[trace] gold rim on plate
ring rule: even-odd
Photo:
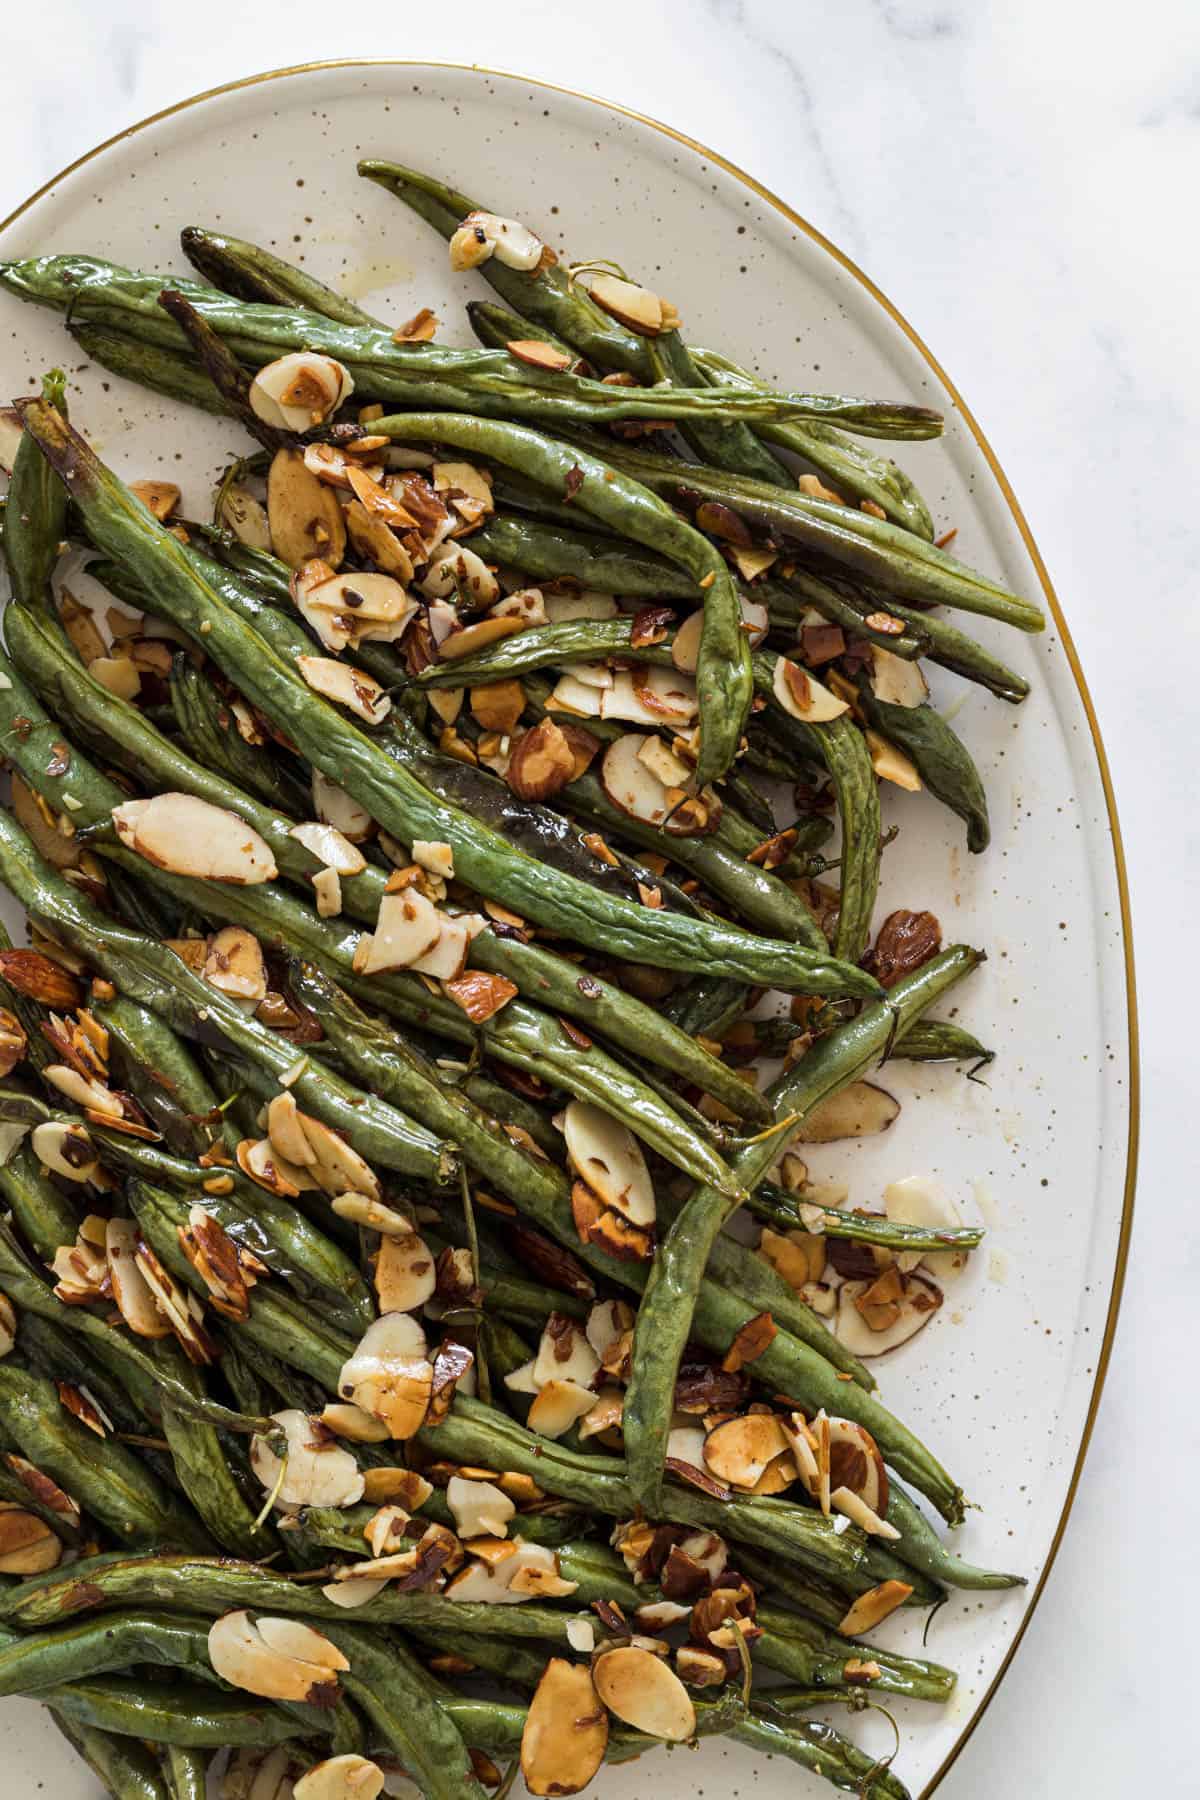
[[[1058,633],[1086,716],[1096,757],[1109,825],[1119,898],[1128,1025],[1129,1117],[1122,1216],[1112,1287],[1091,1398],[1064,1506],[1040,1575],[1020,1623],[996,1673],[957,1742],[919,1797],[928,1800],[944,1779],[981,1720],[1020,1645],[1050,1575],[1072,1511],[1099,1408],[1111,1356],[1127,1267],[1133,1219],[1140,1123],[1140,1058],[1130,902],[1125,854],[1107,755],[1093,702],[1074,642],[1045,564],[1009,480],[976,419],[952,380],[918,333],[868,275],[832,241],[754,177],[698,140],[632,108],[559,84],[514,72],[452,62],[383,58],[345,58],[295,65],[221,84],[162,109],[117,132],[67,165],[0,221],[3,232],[65,178],[119,142],[196,105],[245,88],[327,69],[388,67],[453,71],[514,81],[593,104],[647,126],[696,152],[729,174],[771,206],[850,274],[872,297],[923,358],[952,401],[994,477],[1035,570]]]

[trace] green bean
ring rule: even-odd
[[[920,408],[864,402],[840,396],[762,393],[735,388],[654,389],[615,387],[572,374],[558,374],[524,365],[503,351],[451,349],[428,343],[397,344],[387,328],[342,324],[305,309],[243,301],[189,280],[134,271],[89,256],[61,256],[0,263],[0,282],[20,298],[70,312],[71,320],[122,331],[136,341],[177,351],[188,344],[187,335],[159,307],[162,292],[178,293],[239,361],[258,368],[293,350],[310,349],[336,358],[352,371],[358,391],[384,401],[466,410],[488,418],[526,417],[550,426],[574,421],[595,424],[641,418],[762,420],[812,418],[842,423],[867,432],[915,427],[921,436],[937,435],[941,416]]]
[[[946,1548],[912,1498],[893,1480],[889,1486],[887,1518],[902,1534],[894,1548],[895,1555],[917,1572],[953,1588],[969,1591],[996,1591],[1027,1585],[1024,1577],[982,1569],[966,1562]]]
[[[674,835],[624,812],[609,797],[600,779],[589,771],[570,782],[564,792],[575,813],[642,848],[666,855],[722,898],[756,928],[793,941],[807,954],[818,954],[829,945],[803,901],[777,875],[745,860],[746,852],[721,841],[722,831],[700,836]]]
[[[1025,631],[1043,630],[1045,621],[1041,608],[1015,595],[911,533],[873,516],[754,480],[686,463],[625,443],[604,444],[612,467],[673,502],[685,499],[693,506],[707,499],[726,506],[762,530],[781,534],[826,563],[834,564],[876,588],[913,600],[945,604],[998,619]],[[583,449],[593,448],[591,434],[572,430],[566,434]]]
[[[732,421],[707,422],[697,421],[681,423],[681,435],[698,459],[714,467],[775,483],[787,478],[788,471],[745,423]],[[647,355],[656,386],[667,385],[702,389],[706,384],[720,385],[719,381],[700,369],[678,331],[674,330],[647,340]]]
[[[624,328],[592,300],[590,294],[557,262],[545,258],[533,274],[512,270],[493,257],[480,266],[482,275],[500,295],[541,333],[566,340],[585,358],[600,367],[622,368],[645,379],[650,375],[645,339]],[[359,174],[383,187],[438,230],[447,241],[470,212],[484,210],[464,194],[423,173],[380,159],[363,159],[358,165]]]
[[[8,609],[9,639],[23,671],[63,701],[70,692],[72,716],[85,719],[91,733],[133,755],[146,782],[192,793],[212,804],[232,807],[267,840],[282,872],[306,887],[319,862],[290,835],[291,822],[239,792],[186,757],[144,721],[136,711],[71,664],[61,642],[22,609]],[[652,1009],[596,977],[584,993],[577,969],[541,948],[528,947],[490,934],[473,949],[472,963],[507,976],[544,1003],[616,1036],[633,1054],[647,1058],[700,1085],[731,1106],[742,1106],[750,1117],[759,1116],[752,1095],[715,1058],[658,1018]],[[342,879],[343,902],[347,910],[373,923],[386,885],[382,872],[369,866],[358,876]],[[88,822],[116,803],[115,789],[91,797],[78,818]],[[16,698],[21,705],[33,697],[21,689]]]
[[[860,701],[869,722],[911,759],[927,789],[967,824],[967,849],[974,854],[984,851],[991,839],[986,796],[976,765],[966,748],[943,716],[929,703],[912,706],[898,705],[882,701],[874,694],[868,679],[859,682]]]
[[[922,1020],[904,1034],[893,1049],[893,1058],[930,1062],[951,1061],[974,1061],[977,1068],[994,1060],[995,1052],[988,1050],[972,1033],[950,1021]]]
[[[473,1774],[466,1748],[449,1712],[429,1690],[424,1673],[411,1653],[394,1637],[382,1643],[361,1628],[323,1620],[321,1631],[345,1654],[351,1666],[341,1674],[341,1682],[383,1738],[417,1780],[428,1800],[485,1800],[485,1791]]]
[[[100,1439],[71,1416],[61,1404],[54,1384],[7,1361],[0,1363],[0,1400],[6,1429],[19,1444],[22,1454],[73,1496],[84,1509],[129,1543],[165,1542],[194,1547],[205,1547],[208,1538],[194,1515],[149,1474],[140,1460],[112,1438]]]
[[[222,774],[273,809],[295,812],[303,808],[307,792],[280,761],[277,747],[273,756],[243,741],[232,715],[205,672],[197,668],[185,654],[175,655],[170,680],[171,698],[179,731],[189,751],[218,775]]]
[[[433,1431],[423,1429],[417,1439],[441,1455],[483,1466],[497,1466],[487,1459],[500,1458],[502,1467],[529,1474],[547,1491],[619,1518],[631,1517],[635,1504],[624,1461],[614,1457],[572,1452],[559,1443],[543,1440],[481,1403],[458,1396],[448,1418]],[[837,1535],[819,1513],[784,1502],[759,1499],[712,1500],[696,1490],[671,1483],[664,1493],[662,1516],[755,1544],[833,1577],[853,1591],[870,1583],[859,1572],[865,1553],[863,1539],[853,1529]]]
[[[171,399],[222,417],[227,416],[227,406],[207,373],[185,352],[163,345],[144,342],[118,327],[98,323],[87,318],[70,316],[66,327],[85,357],[117,375]]]
[[[663,1457],[678,1367],[691,1327],[694,1296],[715,1242],[733,1208],[713,1189],[700,1188],[676,1217],[652,1265],[637,1315],[630,1382],[626,1391],[623,1426],[630,1483],[636,1502],[655,1517],[662,1503]],[[945,989],[979,962],[978,953],[960,947],[946,951],[894,986],[888,997],[826,1035],[776,1080],[769,1094],[783,1128],[745,1146],[732,1165],[748,1190],[753,1190],[786,1148],[795,1126],[824,1098],[867,1073],[885,1055],[897,1030],[921,1014]],[[916,1443],[882,1443],[883,1455],[916,1480],[952,1524],[962,1518],[962,1492]],[[861,1408],[872,1404],[866,1395],[853,1402]],[[767,1374],[761,1357],[756,1373]],[[842,1404],[849,1402],[849,1385]]]
[[[180,242],[186,256],[208,283],[237,298],[302,308],[348,325],[378,326],[382,323],[324,284],[258,245],[215,231],[189,225],[180,232]]]
[[[639,483],[625,480],[608,462],[584,451],[575,452],[522,427],[493,420],[413,414],[377,420],[377,431],[403,443],[445,442],[515,469],[555,492],[567,492],[583,512],[680,565],[705,588],[704,621],[696,670],[701,735],[696,777],[702,785],[720,776],[734,759],[750,702],[752,683],[748,642],[742,627],[737,592],[726,565],[710,543]]]
[[[845,1661],[860,1655],[861,1646],[795,1613],[760,1604],[754,1617],[765,1633],[756,1646],[756,1654],[768,1667],[806,1686],[839,1685],[844,1679]],[[871,1648],[871,1656],[881,1672],[871,1683],[872,1690],[938,1703],[947,1702],[957,1681],[953,1671],[938,1664]]]
[[[26,907],[94,961],[98,961],[127,994],[144,1003],[187,1036],[245,1054],[275,1079],[289,1071],[296,1061],[293,1046],[241,1011],[236,1002],[189,970],[169,948],[113,923],[77,890],[41,862],[28,839],[8,814],[0,814],[0,874]],[[428,1133],[352,1087],[313,1060],[293,1083],[297,1099],[326,1123],[343,1130],[359,1153],[383,1165],[445,1183],[456,1173],[454,1156]]]
[[[29,1263],[8,1226],[0,1219],[0,1288],[18,1308],[28,1310],[85,1339],[93,1353],[111,1373],[120,1370],[121,1378],[144,1411],[157,1412],[151,1397],[166,1398],[180,1411],[234,1432],[255,1432],[266,1428],[265,1420],[240,1413],[193,1392],[182,1368],[182,1354],[159,1342],[151,1354],[84,1308],[64,1306]]]
[[[150,1010],[117,994],[109,1001],[91,1001],[90,1010],[123,1054],[124,1072],[152,1122],[159,1128],[168,1146],[180,1156],[199,1156],[221,1137],[222,1118],[213,1123],[218,1098],[193,1054],[168,1026]],[[226,1140],[232,1149],[232,1134],[226,1134]]]
[[[163,1746],[162,1762],[164,1775],[172,1794],[172,1800],[205,1800],[208,1792],[208,1760],[196,1746],[165,1745],[164,1740],[156,1735],[154,1741]],[[230,1739],[227,1734],[223,1741],[227,1745]]]
[[[233,1555],[252,1556],[266,1552],[271,1536],[255,1523],[255,1514],[245,1501],[233,1476],[220,1437],[213,1426],[179,1413],[165,1399],[161,1406],[161,1425],[180,1486],[214,1540]],[[197,1391],[203,1387],[197,1373],[192,1374]]]
[[[769,730],[787,744],[820,758],[830,773],[836,795],[842,835],[839,909],[834,941],[835,954],[847,960],[858,961],[867,947],[878,884],[881,832],[878,786],[864,737],[847,714],[818,725],[795,720],[776,704],[764,714]],[[758,652],[755,663],[764,671],[775,666],[768,653]]]
[[[110,1734],[69,1717],[56,1713],[55,1722],[59,1730],[89,1767],[113,1800],[169,1800],[154,1759],[143,1746]]]
[[[546,1665],[545,1653],[528,1648],[508,1637],[490,1638],[482,1633],[458,1632],[440,1625],[435,1628],[408,1628],[408,1635],[424,1648],[429,1655],[455,1655],[473,1664],[475,1669],[506,1683],[531,1691],[537,1686]]]
[[[207,1670],[207,1627],[200,1619],[177,1618],[166,1614],[108,1613],[102,1619],[80,1621],[54,1630],[31,1634],[0,1648],[0,1695],[36,1694],[63,1683],[120,1670],[135,1662]]]
[[[801,1570],[760,1553],[745,1545],[738,1545],[737,1569],[762,1589],[770,1589],[773,1596],[808,1618],[828,1627],[837,1627],[847,1611],[843,1595],[834,1584],[821,1579],[808,1570]]]
[[[3,546],[12,594],[19,600],[39,608],[50,605],[50,581],[66,530],[67,498],[60,484],[51,480],[51,472],[32,441],[22,437],[14,458],[8,490]],[[45,403],[65,413],[66,376],[57,368],[42,378],[42,397]]]
[[[375,1314],[370,1291],[352,1260],[288,1200],[279,1198],[235,1170],[208,1168],[179,1160],[157,1146],[96,1125],[91,1132],[103,1160],[125,1175],[138,1174],[157,1186],[177,1189],[211,1213],[239,1246],[249,1250],[292,1287],[302,1301],[315,1302],[329,1321],[348,1331],[361,1331]],[[211,1192],[210,1183],[227,1180],[233,1184],[230,1193]],[[326,1209],[330,1228],[336,1227],[336,1215]]]
[[[748,1005],[752,990],[744,984],[726,979],[702,976],[667,998],[662,1009],[683,1032],[704,1035],[717,1040],[740,1018]]]
[[[699,605],[704,593],[684,569],[618,538],[557,525],[510,513],[496,512],[472,538],[472,547],[481,557],[544,581],[570,578],[583,586],[610,594],[663,601],[688,600]]]
[[[66,1544],[76,1546],[81,1542],[82,1531],[68,1516],[39,1497],[35,1487],[28,1487],[5,1458],[0,1458],[0,1500],[6,1508],[14,1507],[32,1514],[48,1526]]]
[[[930,541],[935,534],[928,508],[913,483],[891,459],[872,455],[835,427],[814,423],[763,427],[757,435],[800,457],[861,502],[866,500],[880,507],[892,521]],[[691,355],[704,377],[723,385],[761,388],[764,384],[725,357],[706,349],[694,349]]]
[[[460,878],[524,915],[615,955],[672,967],[705,966],[792,990],[873,993],[876,985],[867,977],[792,946],[773,944],[713,923],[681,919],[667,912],[617,903],[539,865],[459,811],[441,805],[394,760],[305,687],[299,675],[268,651],[260,635],[234,615],[190,568],[180,543],[155,523],[52,412],[33,402],[25,407],[24,422],[65,477],[70,474],[72,494],[91,535],[111,554],[128,558],[138,575],[154,581],[157,607],[182,628],[198,631],[201,619],[211,627],[205,641],[210,654],[319,768],[343,785],[403,843],[419,838],[452,842]],[[399,422],[406,437],[424,426],[435,432],[441,422],[414,417]]]
[[[983,1228],[969,1226],[939,1229],[896,1222],[876,1213],[823,1206],[806,1199],[803,1192],[794,1194],[765,1182],[749,1198],[747,1205],[752,1212],[786,1230],[812,1231],[815,1227],[806,1221],[815,1216],[817,1230],[831,1237],[879,1245],[899,1253],[929,1253],[946,1250],[969,1250],[978,1247],[984,1236]]]
[[[732,1732],[736,1740],[769,1756],[779,1755],[819,1775],[835,1787],[865,1800],[909,1800],[908,1790],[887,1766],[844,1738],[824,1721],[770,1715],[771,1698]]]
[[[194,1779],[198,1769],[203,1774],[205,1760],[188,1752],[247,1745],[264,1749],[300,1735],[296,1720],[267,1702],[256,1702],[251,1696],[222,1692],[204,1684],[179,1682],[165,1685],[138,1683],[127,1676],[99,1676],[67,1683],[36,1695],[66,1720],[133,1738],[143,1738],[166,1748],[172,1800],[203,1800],[207,1790]],[[183,1759],[176,1767],[175,1755]]]
[[[58,1246],[74,1243],[80,1219],[79,1211],[42,1171],[39,1159],[25,1142],[0,1167],[0,1190],[21,1235],[41,1261],[50,1262]]]
[[[1020,704],[1030,693],[1030,683],[960,629],[935,614],[923,612],[899,603],[889,595],[886,609],[928,638],[927,656],[930,660],[989,690],[1009,703]]]

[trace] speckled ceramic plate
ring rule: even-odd
[[[0,238],[5,256],[75,248],[137,266],[184,270],[176,235],[188,222],[218,227],[269,244],[390,318],[432,305],[466,344],[463,300],[489,291],[476,276],[451,278],[440,238],[354,172],[359,155],[380,154],[435,170],[532,224],[573,257],[614,257],[675,300],[692,340],[720,347],[786,385],[909,399],[945,408],[945,439],[903,454],[963,558],[1050,606],[1051,628],[1033,641],[980,622],[979,633],[1033,680],[1033,697],[1017,711],[944,675],[934,685],[982,768],[990,798],[995,840],[982,858],[965,854],[958,825],[927,798],[889,794],[885,813],[900,835],[886,853],[880,915],[898,904],[935,909],[947,934],[986,947],[988,966],[957,995],[961,1018],[998,1053],[983,1083],[949,1070],[897,1064],[886,1074],[904,1115],[884,1138],[812,1152],[814,1174],[848,1180],[854,1204],[876,1204],[886,1182],[915,1172],[936,1177],[989,1235],[928,1329],[877,1367],[884,1399],[929,1440],[977,1504],[960,1536],[967,1556],[1028,1574],[1025,1592],[952,1601],[934,1620],[928,1652],[961,1672],[956,1697],[943,1711],[897,1706],[904,1741],[898,1768],[915,1794],[936,1787],[1010,1656],[1064,1524],[1111,1337],[1132,1191],[1131,976],[1119,853],[1099,738],[1062,618],[1013,497],[979,432],[930,354],[868,281],[787,207],[704,148],[615,107],[521,79],[450,67],[351,64],[292,71],[199,98],[112,140],[20,208]],[[185,502],[203,509],[212,477],[241,433],[82,367],[71,409],[110,460],[131,477],[161,474],[184,483]],[[795,1769],[713,1743],[625,1768],[595,1784],[611,1800],[679,1800],[752,1792],[763,1800],[821,1790]],[[83,1798],[96,1787],[33,1704],[11,1702],[3,1714],[5,1791]],[[16,396],[71,350],[56,318],[0,296],[0,392]],[[917,1646],[922,1620],[890,1621],[888,1641]],[[851,1726],[867,1744],[888,1745],[887,1726],[869,1719]]]

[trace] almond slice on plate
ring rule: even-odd
[[[379,1180],[364,1159],[343,1137],[320,1120],[299,1111],[296,1116],[312,1154],[311,1172],[320,1187],[330,1194],[338,1196],[351,1192],[361,1193],[373,1201],[383,1198]]]
[[[232,925],[220,929],[210,942],[208,954],[200,972],[203,978],[212,986],[236,998],[260,1001],[265,998],[268,990],[263,952],[258,940],[244,927]]]
[[[370,948],[361,971],[368,974],[411,967],[437,944],[443,927],[444,917],[427,897],[414,887],[408,887],[398,893],[384,895],[380,903],[375,932],[369,941]]]
[[[572,1795],[586,1787],[603,1763],[608,1741],[608,1718],[598,1698],[591,1671],[585,1664],[574,1664],[556,1656],[548,1662],[527,1711],[521,1742],[521,1771],[530,1794],[537,1796]]]
[[[182,792],[164,792],[149,799],[130,801],[113,808],[112,815],[120,840],[154,866],[185,876],[248,885],[273,881],[278,873],[270,848],[256,831],[234,813]]]
[[[267,483],[267,516],[274,555],[295,569],[317,557],[335,570],[344,557],[346,537],[344,519],[334,491],[307,468],[300,449],[280,449],[272,460]]]
[[[872,1135],[888,1130],[900,1113],[900,1104],[888,1093],[871,1082],[856,1081],[821,1101],[808,1113],[795,1134],[799,1143],[816,1144]]]
[[[553,1378],[541,1386],[529,1410],[526,1423],[529,1430],[543,1437],[555,1439],[565,1434],[575,1422],[591,1410],[596,1397],[590,1390],[569,1379]]]
[[[137,1228],[131,1219],[113,1218],[106,1223],[105,1245],[113,1297],[124,1321],[137,1336],[158,1340],[170,1335],[170,1329],[136,1260]]]
[[[352,876],[359,873],[366,867],[366,860],[356,846],[334,826],[317,821],[299,823],[290,829],[289,836],[297,840],[319,860],[324,867],[340,876]]]
[[[906,1342],[920,1331],[942,1304],[944,1296],[935,1284],[919,1274],[902,1276],[895,1267],[883,1272],[890,1280],[885,1291],[880,1288],[881,1277],[873,1281],[845,1281],[839,1289],[835,1331],[838,1338],[852,1353],[862,1358],[877,1356]]]
[[[618,609],[615,597],[611,594],[594,590],[582,590],[576,593],[545,594],[545,604],[548,622],[555,624],[581,619],[609,619],[617,616]]]
[[[920,792],[923,785],[918,770],[910,758],[893,743],[876,730],[868,729],[865,734],[873,770],[879,779],[888,781],[905,791]]]
[[[592,1671],[597,1694],[611,1713],[636,1730],[667,1741],[683,1742],[694,1735],[696,1722],[694,1705],[678,1676],[660,1656],[632,1644],[607,1651],[596,1658]]]
[[[515,1504],[491,1482],[466,1480],[460,1476],[453,1476],[446,1489],[446,1501],[454,1518],[459,1536],[466,1540],[487,1536],[503,1539],[507,1536],[508,1523],[516,1514]]]
[[[587,285],[592,298],[602,309],[635,332],[644,335],[654,336],[678,326],[678,316],[670,303],[651,291],[629,280],[607,272],[600,272],[591,276]]]

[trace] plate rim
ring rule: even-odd
[[[975,1732],[1016,1656],[1053,1570],[1075,1502],[1108,1375],[1123,1296],[1131,1242],[1140,1138],[1140,1040],[1131,905],[1125,852],[1108,757],[1093,699],[1067,620],[1045,562],[1010,481],[963,394],[916,329],[876,283],[838,244],[751,174],[703,142],[646,113],[600,95],[518,71],[448,60],[351,57],[314,60],[269,70],[213,86],[160,109],[115,132],[64,166],[0,220],[1,234],[69,176],[116,145],[181,112],[244,89],[326,70],[384,67],[457,73],[513,81],[592,104],[651,128],[710,161],[771,206],[860,285],[910,343],[948,393],[994,479],[1035,572],[1062,645],[1089,730],[1107,816],[1119,904],[1127,1032],[1129,1110],[1121,1219],[1110,1295],[1088,1408],[1064,1503],[1039,1576],[1022,1617],[992,1679],[953,1746],[922,1791],[918,1800],[930,1800]]]

